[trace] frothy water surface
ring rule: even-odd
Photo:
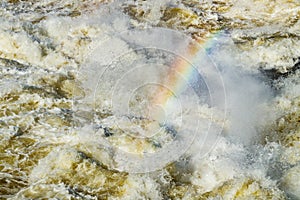
[[[299,49],[300,1],[281,0],[277,1],[167,1],[163,3],[156,1],[52,1],[2,1],[0,8],[0,126],[1,180],[0,197],[6,199],[216,199],[299,199],[300,109]]]

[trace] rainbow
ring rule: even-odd
[[[215,46],[217,39],[222,33],[219,31],[213,34],[205,40],[196,40],[196,42],[192,44],[188,47],[188,50],[185,55],[180,58],[176,59],[167,72],[168,76],[166,78],[166,85],[168,85],[168,90],[167,91],[161,88],[157,91],[156,96],[153,100],[152,105],[158,105],[165,110],[170,109],[168,105],[169,100],[182,93],[188,85],[188,80],[192,79],[198,71],[195,68],[203,56],[211,47]],[[154,115],[156,120],[161,120],[161,113],[155,113]],[[182,58],[191,58],[189,63]]]

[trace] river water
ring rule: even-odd
[[[211,1],[177,0],[157,1],[127,0],[123,1],[95,0],[37,1],[5,0],[0,3],[0,168],[0,199],[227,199],[300,199],[300,16],[300,0],[221,0]]]

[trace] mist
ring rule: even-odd
[[[100,110],[111,109],[108,103],[112,99],[116,104],[114,112],[119,113],[125,112],[127,108],[127,103],[131,97],[130,91],[151,82],[162,84],[161,77],[168,76],[165,66],[172,65],[175,58],[185,60],[197,70],[200,78],[188,83],[187,90],[175,95],[182,96],[179,100],[184,109],[188,110],[199,109],[198,113],[189,111],[174,111],[173,116],[184,116],[187,120],[180,125],[181,130],[190,130],[194,134],[199,135],[195,152],[202,151],[206,153],[212,149],[219,137],[224,137],[237,144],[248,145],[256,143],[260,138],[261,130],[270,117],[267,108],[273,97],[272,91],[260,76],[254,76],[236,61],[234,54],[237,53],[229,32],[222,32],[219,37],[207,39],[215,42],[208,50],[204,44],[196,55],[188,54],[191,43],[195,46],[196,42],[184,33],[164,28],[150,27],[135,27],[127,17],[115,10],[103,8],[107,15],[101,12],[101,16],[106,16],[102,19],[95,15],[95,19],[85,19],[105,30],[103,38],[96,39],[91,46],[91,50],[79,72],[84,78],[83,85],[87,94],[82,104],[99,106]],[[199,120],[201,129],[192,129]],[[198,100],[202,98],[199,94],[203,94],[204,101],[199,104]],[[122,84],[116,88],[119,80],[123,80]],[[79,105],[80,110],[85,106]],[[174,122],[179,120],[173,118]],[[152,67],[156,65],[162,67]],[[208,95],[210,99],[206,100]]]

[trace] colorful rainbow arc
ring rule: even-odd
[[[168,101],[173,98],[177,95],[181,94],[188,85],[188,81],[194,77],[198,71],[195,67],[200,64],[199,61],[203,58],[204,54],[216,44],[218,38],[221,34],[221,31],[213,33],[207,40],[196,40],[196,42],[190,45],[185,55],[175,60],[175,61],[169,69],[167,78],[166,83],[168,87],[168,91],[160,89],[156,94],[157,94],[152,103],[154,105],[158,105],[162,108],[166,110],[170,109],[168,105]],[[161,113],[155,113],[154,115],[157,120],[161,119]],[[182,58],[192,58],[189,62]]]

